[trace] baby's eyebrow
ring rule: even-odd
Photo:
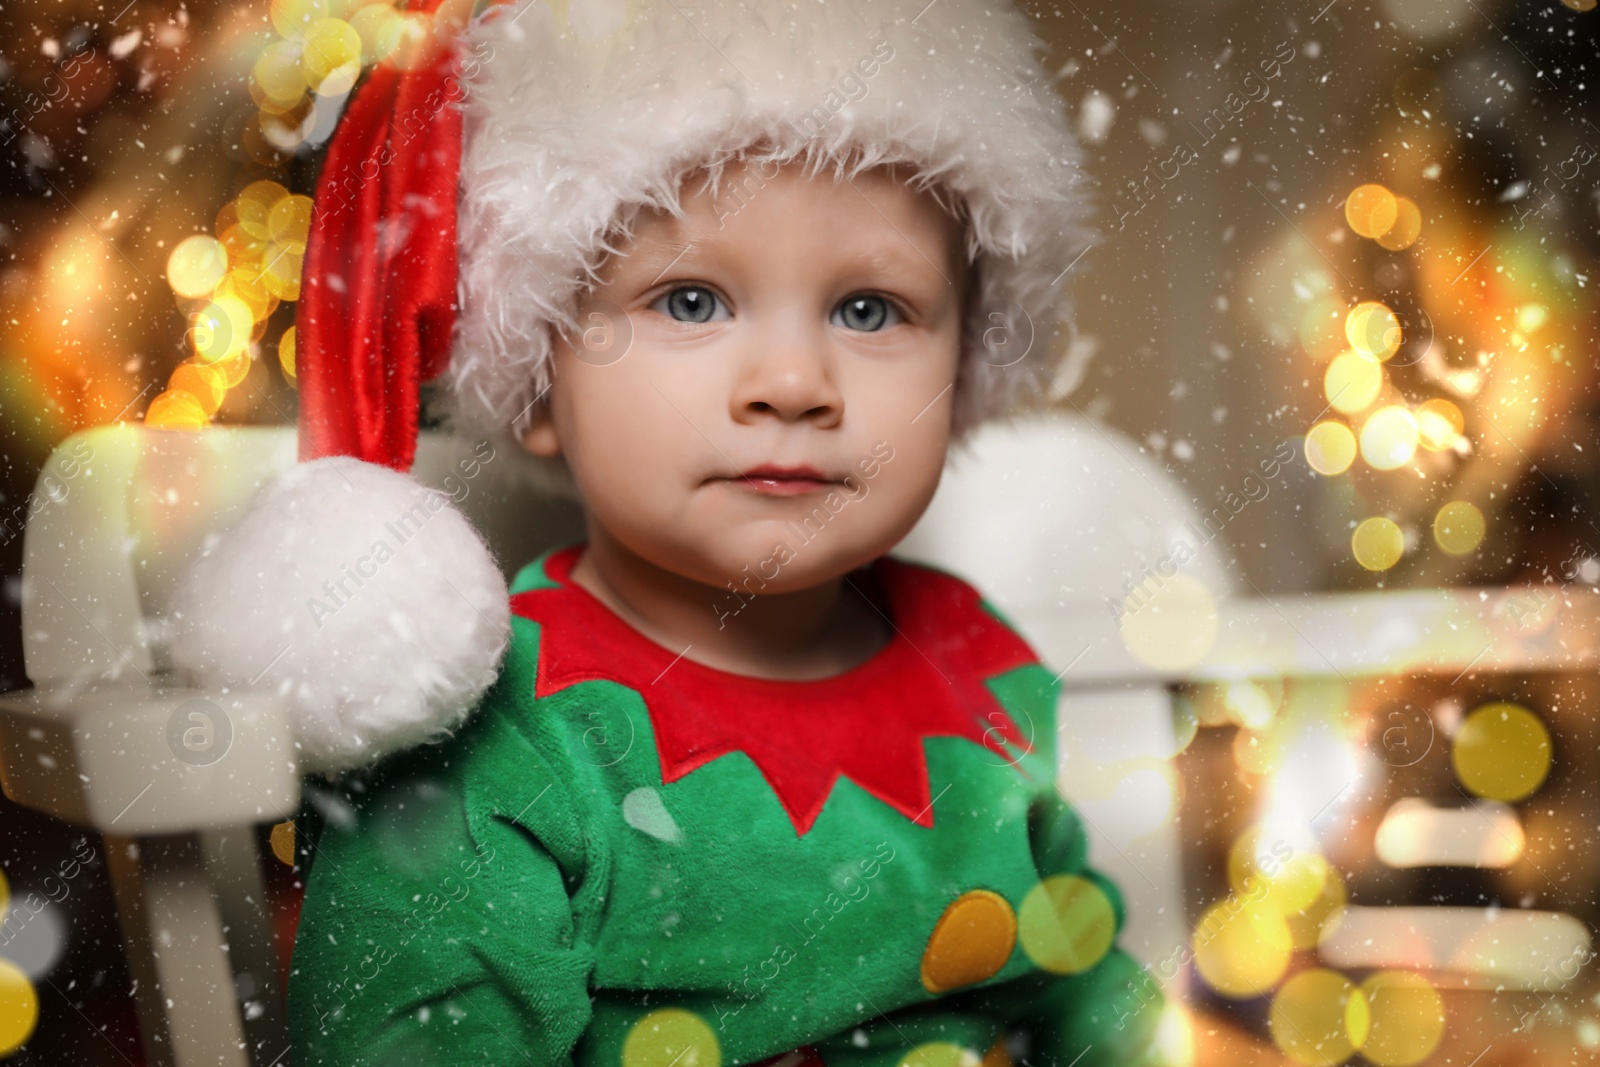
[[[659,269],[648,284],[652,286],[657,282],[694,247],[694,242],[690,241],[685,243],[672,259]]]
[[[846,262],[851,267],[858,267],[873,271],[921,273],[925,270],[935,273],[948,284],[952,282],[943,268],[907,239],[886,248],[876,249],[850,257]]]

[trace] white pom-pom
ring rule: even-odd
[[[305,771],[344,769],[445,735],[464,720],[493,681],[509,638],[509,604],[504,580],[481,538],[445,495],[393,470],[347,457],[331,457],[291,467],[261,491],[243,517],[194,561],[180,581],[171,606],[173,660],[201,687],[241,686],[279,691],[289,700]]]

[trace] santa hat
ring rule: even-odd
[[[776,5],[747,0],[575,0],[566,12],[532,1],[489,8],[449,46],[401,68],[382,64],[358,90],[331,143],[316,195],[296,332],[302,459],[311,461],[265,492],[249,514],[198,562],[175,600],[174,659],[203,685],[250,684],[263,631],[291,647],[262,685],[278,684],[295,705],[307,768],[344,768],[449,732],[491,684],[510,629],[502,582],[486,549],[457,514],[439,526],[441,543],[387,567],[344,609],[313,621],[304,604],[330,572],[368,549],[389,508],[431,499],[409,476],[423,384],[435,380],[456,428],[502,440],[521,432],[549,382],[554,332],[575,330],[575,299],[645,207],[677,211],[684,178],[703,168],[714,185],[729,161],[802,162],[808,171],[845,176],[896,163],[963,218],[977,285],[965,323],[953,411],[957,436],[1046,380],[1067,321],[1060,283],[1086,247],[1084,180],[1063,105],[1040,67],[1042,46],[1023,12],[992,0],[945,0],[922,7],[893,0]]]

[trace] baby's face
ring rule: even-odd
[[[684,220],[662,213],[642,214],[624,254],[611,257],[578,312],[588,335],[558,342],[548,406],[523,439],[530,452],[564,456],[581,491],[591,529],[651,564],[707,585],[786,593],[830,580],[887,551],[913,527],[937,488],[947,449],[960,344],[964,262],[959,225],[928,194],[912,192],[884,169],[836,184],[830,171],[805,179],[798,165],[729,165],[715,199],[697,184],[683,198]]]

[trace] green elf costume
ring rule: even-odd
[[[938,571],[882,557],[850,578],[895,626],[891,642],[859,667],[827,680],[770,681],[713,670],[648,641],[569,579],[582,545],[550,551],[506,579],[474,529],[443,495],[412,480],[421,386],[434,380],[451,423],[499,445],[470,462],[530,463],[515,443],[548,385],[552,335],[577,330],[573,298],[644,206],[674,210],[685,175],[741,157],[850,172],[898,163],[963,221],[973,277],[953,406],[955,439],[1048,379],[1069,318],[1058,285],[1085,249],[1076,147],[1028,18],[1003,0],[811,2],[520,0],[475,17],[452,46],[422,61],[376,69],[349,103],[319,179],[297,327],[302,461],[266,486],[240,521],[193,562],[173,602],[172,661],[199,686],[273,686],[288,704],[308,785],[298,838],[309,878],[288,985],[293,1067],[473,1064],[603,1067],[1083,1066],[1147,1062],[1158,1008],[1115,938],[1124,916],[1118,890],[1087,866],[1084,827],[1056,789],[1055,681],[1021,637],[966,583]],[[729,211],[760,189],[727,190]]]
[[[1142,1063],[1152,1019],[1133,991],[1138,966],[1112,943],[1122,917],[1118,891],[1087,866],[1083,826],[1055,789],[1055,683],[1024,641],[963,581],[887,557],[852,577],[897,627],[885,649],[851,672],[818,681],[774,681],[730,674],[680,658],[635,631],[568,577],[580,547],[551,552],[523,569],[511,586],[513,637],[501,676],[474,717],[448,744],[388,761],[309,836],[310,883],[296,943],[290,1001],[298,1064],[570,1063],[591,1067],[773,1063],[849,1066],[972,1063],[1099,1064]]]

